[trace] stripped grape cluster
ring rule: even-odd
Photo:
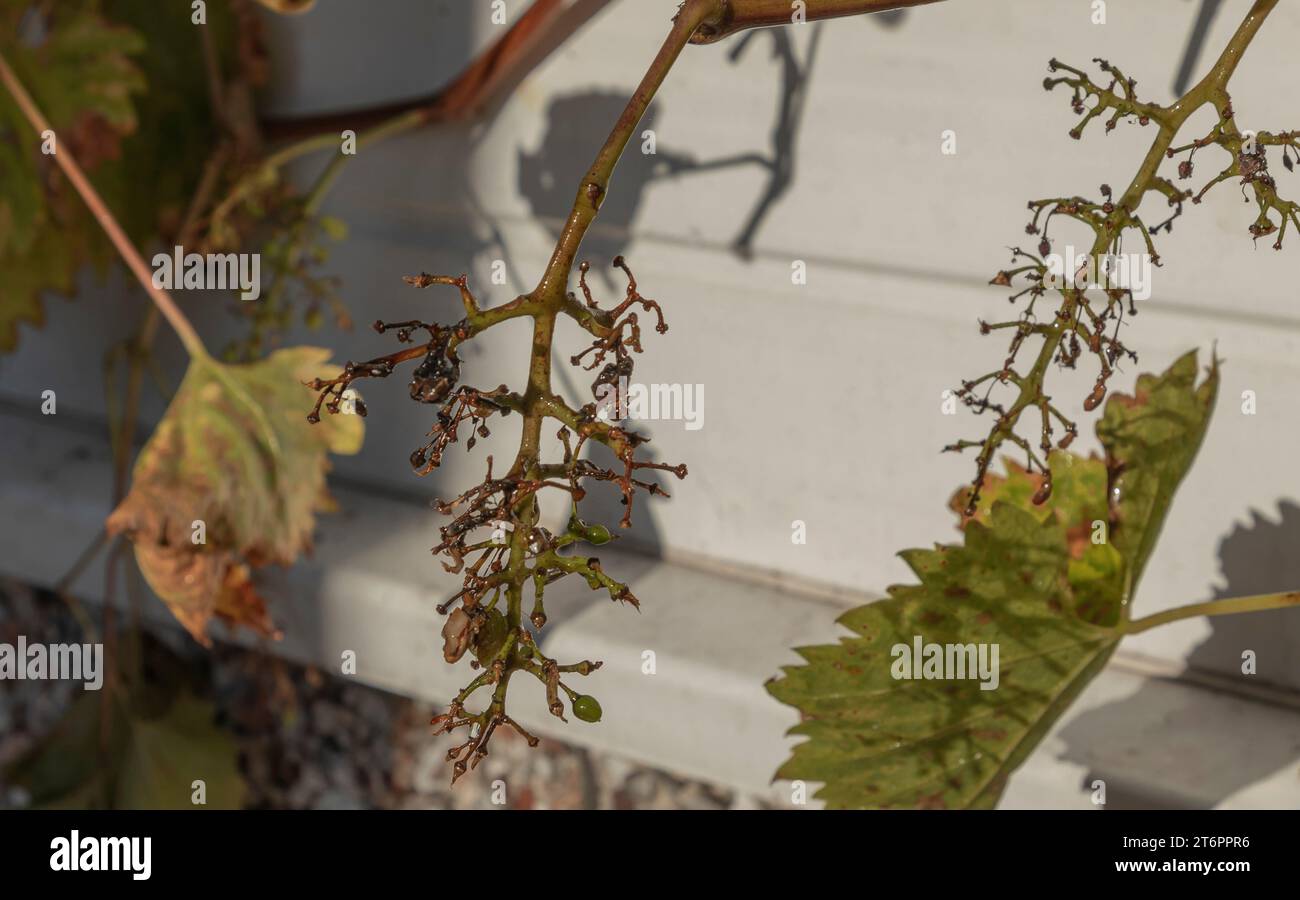
[[[999,368],[961,383],[955,394],[973,413],[995,417],[984,438],[957,441],[945,447],[945,453],[977,449],[976,474],[967,493],[966,515],[974,515],[993,456],[1007,441],[1025,451],[1028,470],[1040,472],[1043,481],[1033,501],[1041,505],[1051,497],[1052,485],[1047,459],[1054,446],[1065,450],[1079,431],[1044,386],[1048,368],[1075,369],[1086,356],[1096,367],[1098,376],[1082,403],[1085,412],[1095,410],[1105,399],[1108,382],[1124,359],[1136,362],[1137,356],[1120,337],[1127,318],[1137,314],[1131,269],[1123,254],[1123,238],[1133,232],[1141,243],[1140,261],[1161,266],[1152,236],[1170,231],[1188,203],[1199,204],[1211,187],[1237,178],[1245,202],[1254,204],[1258,213],[1247,229],[1254,240],[1276,233],[1273,247],[1280,250],[1289,225],[1300,227],[1300,205],[1279,197],[1266,150],[1280,147],[1283,166],[1290,172],[1300,157],[1300,131],[1242,131],[1238,126],[1230,97],[1222,85],[1207,79],[1170,107],[1140,101],[1134,81],[1104,59],[1093,60],[1106,77],[1098,83],[1083,71],[1052,59],[1044,89],[1070,88],[1070,107],[1083,118],[1068,133],[1077,140],[1092,121],[1104,117],[1106,134],[1127,120],[1143,127],[1155,125],[1159,132],[1137,176],[1119,197],[1109,185],[1101,185],[1098,198],[1056,197],[1031,201],[1025,234],[1039,238],[1035,248],[1011,248],[1011,265],[997,272],[989,284],[1013,288],[1010,304],[1024,303],[1016,319],[979,323],[981,335],[1010,332],[1008,352]],[[1214,145],[1229,154],[1227,165],[1197,191],[1178,185],[1194,177],[1196,153]],[[1209,104],[1217,112],[1217,122],[1207,135],[1182,146],[1172,146],[1179,129],[1194,109]],[[1089,248],[1080,255],[1053,253],[1057,220],[1082,225],[1091,236]],[[1164,199],[1169,215],[1150,226],[1137,213],[1149,193]],[[1038,416],[1037,449],[1018,430],[1026,413]],[[1036,352],[1027,371],[1020,366],[1022,350],[1036,341]],[[1160,174],[1160,162],[1177,159],[1176,173]],[[995,388],[1010,388],[1010,402],[994,398]]]
[[[338,376],[309,383],[319,394],[309,420],[318,422],[322,409],[333,415],[346,410],[349,399],[360,415],[367,411],[350,386],[359,379],[389,377],[404,362],[417,361],[408,388],[413,401],[439,406],[425,442],[410,454],[414,473],[425,476],[440,466],[450,445],[463,442],[467,452],[490,433],[493,422],[516,413],[523,419],[519,452],[507,471],[497,472],[489,455],[483,480],[451,499],[436,501],[436,510],[452,519],[440,528],[440,541],[433,549],[447,571],[463,575],[461,589],[437,607],[446,620],[442,633],[444,660],[453,664],[468,654],[478,674],[433,721],[436,734],[466,728],[467,740],[448,751],[454,781],[486,757],[491,736],[502,725],[515,729],[533,746],[539,741],[506,712],[506,688],[514,672],[527,672],[543,684],[548,712],[564,720],[566,696],[572,713],[582,721],[597,721],[602,714],[598,701],[567,686],[563,675],[588,675],[602,664],[587,660],[565,666],[541,653],[535,634],[548,624],[543,597],[548,586],[570,575],[578,575],[591,589],[604,591],[611,599],[637,608],[639,601],[628,587],[605,573],[599,558],[574,551],[579,545],[601,546],[614,538],[604,525],[584,522],[578,511],[591,481],[612,483],[620,489],[625,510],[620,527],[629,528],[636,489],[667,496],[660,485],[638,474],[644,470],[666,470],[683,479],[687,467],[637,459],[636,449],[648,439],[612,419],[601,403],[608,387],[631,375],[634,355],[643,352],[637,308],[656,315],[656,332],[668,331],[659,303],[642,296],[626,262],[619,256],[613,264],[626,275],[628,285],[623,301],[606,310],[595,301],[586,280],[589,264],[580,265],[581,302],[569,291],[558,308],[595,337],[590,346],[570,359],[573,364],[600,370],[592,387],[593,401],[575,409],[550,389],[550,338],[556,307],[527,294],[499,307],[481,309],[463,277],[420,275],[404,279],[413,286],[450,285],[459,288],[467,315],[450,326],[420,321],[375,322],[377,333],[395,332],[403,350],[360,363],[349,362]],[[533,342],[529,386],[521,394],[501,385],[489,391],[463,384],[459,346],[494,325],[524,315],[546,324],[546,343]],[[546,489],[568,493],[572,508],[565,528],[557,534],[539,522],[538,493]],[[542,462],[539,438],[544,421],[557,421],[561,460]],[[474,691],[491,687],[493,696],[481,713],[468,712],[465,705]],[[583,454],[592,443],[602,445],[616,460],[606,467]],[[531,584],[533,604],[525,621],[522,611],[525,590]]]

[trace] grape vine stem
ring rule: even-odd
[[[1120,628],[1125,635],[1137,634],[1167,623],[1200,616],[1217,616],[1294,607],[1300,605],[1300,590],[1280,593],[1265,594],[1210,601],[1178,607],[1128,622]]]

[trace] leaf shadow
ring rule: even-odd
[[[1222,708],[1222,694],[1207,689],[1181,693],[1178,707],[1169,707],[1173,695],[1167,682],[1148,681],[1131,696],[1082,713],[1059,734],[1067,747],[1060,758],[1086,766],[1085,790],[1098,778],[1107,781],[1107,808],[1170,808],[1184,805],[1180,797],[1113,769],[1115,741],[1128,745],[1123,753],[1137,761],[1178,760],[1183,773],[1195,771],[1201,792],[1213,806],[1300,759],[1300,749],[1289,742],[1233,727],[1233,723],[1209,718]],[[1231,680],[1295,690],[1300,684],[1300,655],[1294,650],[1300,638],[1300,610],[1293,609],[1209,618],[1210,634],[1187,654],[1188,672],[1210,674],[1229,689]],[[1218,552],[1224,582],[1211,588],[1212,599],[1291,590],[1300,584],[1300,504],[1285,498],[1278,501],[1276,519],[1251,510],[1247,524],[1237,524],[1221,539]],[[1242,653],[1254,650],[1258,675],[1244,675]],[[1230,694],[1246,708],[1252,700]],[[1151,771],[1145,765],[1133,769]]]

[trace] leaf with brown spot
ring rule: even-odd
[[[990,479],[987,498],[963,527],[963,543],[901,553],[920,583],[889,588],[889,598],[845,612],[838,621],[853,633],[838,644],[798,648],[805,665],[784,667],[783,677],[767,684],[773,697],[798,709],[802,720],[790,732],[809,739],[797,744],[776,777],[824,783],[816,795],[831,807],[989,808],[997,804],[1008,779],[1107,661],[1120,640],[1132,590],[1172,498],[1204,435],[1218,380],[1217,365],[1197,387],[1195,354],[1188,354],[1162,375],[1139,378],[1139,400],[1113,396],[1097,429],[1108,459],[1088,459],[1061,452],[1051,454],[1054,494],[1042,507],[1031,503],[1037,478],[1010,464],[1005,478]],[[893,670],[897,645],[911,647],[916,636],[926,644],[999,647],[998,687],[982,691],[980,679],[895,679]],[[1107,521],[1117,517],[1108,542],[1079,541],[1095,520]],[[1107,493],[1112,486],[1121,490],[1114,514]],[[862,667],[859,673],[846,672],[844,661],[851,657]]]
[[[194,361],[160,424],[136,460],[130,493],[108,519],[109,533],[128,535],[134,543],[137,560],[149,584],[193,636],[206,645],[206,626],[213,616],[269,634],[275,632],[264,603],[251,583],[251,569],[271,564],[288,565],[310,548],[316,512],[327,508],[326,475],[329,468],[327,452],[354,454],[360,447],[364,428],[360,416],[334,415],[312,427],[305,419],[314,395],[303,383],[324,372],[329,352],[320,348],[300,347],[281,350],[254,364],[224,365],[206,358]],[[197,542],[200,522],[204,540]]]

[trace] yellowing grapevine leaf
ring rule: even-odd
[[[901,553],[921,583],[889,588],[889,598],[847,612],[838,621],[855,633],[836,645],[799,648],[806,665],[789,667],[768,688],[777,699],[799,709],[804,719],[790,733],[807,737],[778,772],[778,777],[825,783],[817,795],[832,807],[990,808],[996,804],[1009,777],[1106,662],[1120,640],[1131,595],[1177,487],[1201,444],[1218,385],[1217,365],[1198,388],[1196,354],[1190,352],[1160,376],[1141,375],[1135,396],[1113,395],[1098,426],[1106,460],[1056,452],[1050,458],[1054,490],[1044,507],[1031,504],[1040,479],[1014,466],[987,487],[987,500],[964,525],[964,543]]]
[[[256,363],[226,366],[209,359],[195,359],[161,422],[137,459],[130,493],[108,519],[108,531],[130,536],[144,577],[181,623],[201,642],[207,644],[206,626],[214,614],[232,624],[242,624],[268,634],[274,631],[263,602],[251,584],[251,569],[270,564],[289,565],[299,554],[310,551],[315,512],[329,507],[325,481],[329,465],[326,452],[350,454],[360,450],[364,424],[357,415],[332,416],[315,426],[308,425],[303,410],[310,408],[314,394],[303,384],[327,371],[328,350],[308,347],[283,349]]]

